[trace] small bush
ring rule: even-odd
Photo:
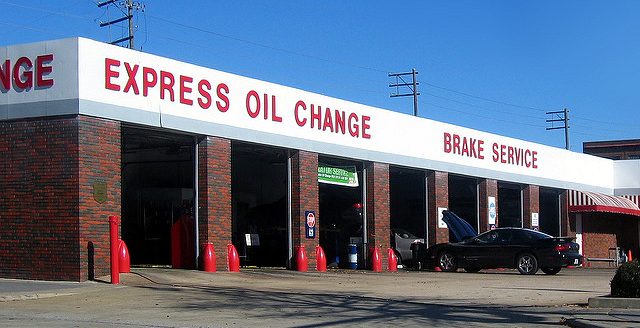
[[[611,296],[616,297],[640,298],[640,264],[636,259],[636,261],[624,263],[617,270],[615,275],[611,281]]]

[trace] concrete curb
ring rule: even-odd
[[[640,309],[640,298],[626,298],[604,297],[593,297],[588,299],[588,306],[591,308],[613,308],[636,309]]]

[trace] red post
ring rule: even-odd
[[[327,270],[326,257],[324,251],[321,246],[316,246],[316,270],[319,272],[326,272]]]
[[[228,258],[228,263],[229,271],[232,272],[239,272],[239,256],[235,247],[233,244],[228,244],[228,254],[227,252]]]
[[[171,239],[171,260],[172,268],[177,269],[182,268],[181,245],[181,221],[179,220],[172,224],[170,231]]]
[[[397,264],[398,266],[397,260],[398,260],[396,255],[393,249],[389,247],[388,252],[388,271],[393,272],[397,272]]]
[[[374,272],[381,272],[382,270],[382,261],[378,247],[373,247],[371,256],[372,270]]]
[[[118,248],[119,244],[118,231],[118,216],[109,216],[110,236],[110,252],[111,274],[111,284],[120,284],[119,273],[119,263]]]
[[[308,270],[308,259],[306,255],[306,251],[304,246],[302,245],[300,246],[296,246],[296,270],[302,272],[307,272]]]
[[[204,247],[203,246],[202,261],[202,266],[203,264],[202,270],[206,272],[216,272],[217,268],[216,267],[216,259],[215,254],[214,247],[212,243],[206,243]]]
[[[119,256],[119,272],[122,273],[130,273],[130,257],[128,249],[125,242],[124,241],[120,239],[119,242],[118,252]]]

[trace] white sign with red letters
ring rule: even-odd
[[[81,38],[76,38],[0,48],[0,120],[69,114],[81,114],[196,133],[359,159],[537,185],[612,193],[615,187],[612,161],[582,154],[372,107],[284,86],[223,72],[145,53]]]

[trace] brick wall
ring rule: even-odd
[[[292,173],[292,205],[292,228],[294,251],[296,246],[304,246],[309,260],[308,265],[308,269],[312,271],[316,269],[315,248],[319,243],[320,237],[321,213],[319,213],[319,191],[317,170],[318,166],[318,154],[305,151],[295,151],[291,157],[292,163],[291,167]],[[305,211],[315,211],[316,221],[316,235],[314,239],[310,239],[306,238],[305,222]],[[295,251],[294,258],[290,261],[295,269]]]
[[[479,193],[480,225],[480,229],[479,233],[487,231],[489,228],[489,210],[488,197],[494,197],[496,205],[496,216],[498,212],[498,185],[496,180],[489,179],[485,179],[480,181],[479,186]],[[498,223],[498,218],[496,217],[496,223]]]
[[[430,171],[427,174],[428,210],[428,220],[429,246],[438,243],[445,243],[449,241],[449,232],[447,228],[438,228],[438,208],[441,207],[448,208],[448,172]]]
[[[539,187],[535,185],[525,185],[523,189],[523,228],[532,228],[531,223],[531,213],[538,213],[538,215],[540,211],[539,192]]]
[[[78,196],[78,119],[74,117],[52,119],[0,122],[0,224],[0,276],[7,278],[58,280],[80,280],[80,248],[78,228],[79,207]]]
[[[228,270],[227,244],[232,243],[231,174],[231,140],[209,136],[199,142],[198,162],[199,216],[199,244],[213,243],[215,250],[217,270],[222,271]]]
[[[82,281],[95,276],[107,275],[109,271],[108,215],[120,215],[120,123],[80,116],[33,120],[0,122],[0,219],[0,276],[9,278]],[[95,201],[94,186],[101,190],[102,183],[106,186],[104,197],[98,197],[103,203]]]
[[[370,248],[377,247],[383,260],[382,267],[386,271],[388,260],[387,251],[390,246],[390,213],[389,178],[389,164],[369,163],[366,169],[367,174],[366,179],[367,233],[368,244]]]
[[[110,274],[110,258],[109,227],[108,216],[113,215],[119,216],[121,212],[121,126],[120,122],[82,116],[78,117],[79,190],[79,247],[80,275],[79,280],[83,281]]]
[[[626,251],[631,249],[633,254],[637,254],[639,248],[638,235],[638,222],[637,217],[610,213],[582,213],[582,223],[583,233],[582,237],[583,243],[583,256],[593,258],[613,258],[614,252],[609,248],[621,247]],[[595,267],[610,266],[610,264],[594,262],[589,263]],[[575,219],[570,220],[575,222]]]

